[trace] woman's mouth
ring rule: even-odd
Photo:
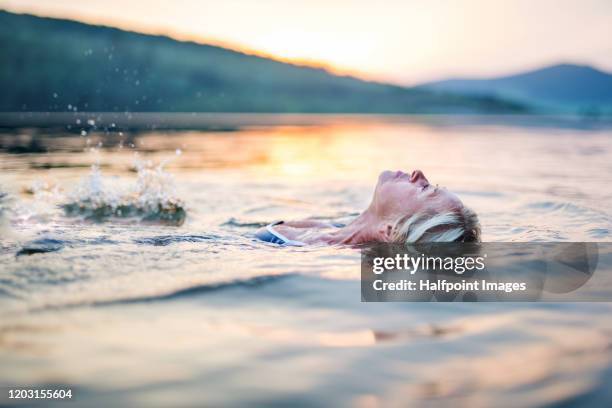
[[[408,174],[400,170],[394,171],[387,170],[387,171],[382,172],[380,176],[379,177],[379,181],[382,183],[389,181],[404,179],[408,181],[410,181],[411,176]]]

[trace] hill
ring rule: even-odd
[[[334,75],[322,69],[285,63],[220,47],[125,31],[113,28],[89,25],[73,21],[38,17],[0,11],[0,111],[63,111],[76,109],[80,111],[221,112],[309,112],[368,113],[436,113],[459,112],[511,113],[524,111],[526,106],[489,97],[452,95],[361,80],[353,77]]]
[[[449,92],[464,95],[486,95],[507,98],[533,104],[543,111],[583,113],[587,112],[612,114],[612,75],[588,66],[560,64],[514,75],[487,79],[451,79],[425,84],[418,88],[422,89]]]

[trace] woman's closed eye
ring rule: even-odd
[[[433,186],[431,184],[427,184],[422,187],[421,186],[420,192],[427,192],[429,196],[430,195],[433,195],[437,193],[440,189],[441,188],[437,185]]]

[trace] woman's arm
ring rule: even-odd
[[[299,220],[297,221],[285,221],[281,225],[294,228],[329,228],[334,226],[332,223],[328,222],[312,220]]]

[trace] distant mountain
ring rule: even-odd
[[[88,25],[72,21],[17,14],[0,11],[0,111],[63,111],[76,109],[80,111],[255,112],[434,113],[459,112],[512,113],[525,111],[524,105],[488,97],[459,96],[366,81],[351,77],[334,75],[322,69],[284,63],[215,46],[177,41],[167,37],[147,35],[106,27]]]
[[[542,111],[554,111],[584,113],[597,113],[612,114],[612,75],[588,66],[564,64],[551,66],[536,70],[509,76],[485,79],[452,79],[429,83],[419,86],[422,89],[456,93],[462,95],[486,95],[509,99],[537,106]]]

